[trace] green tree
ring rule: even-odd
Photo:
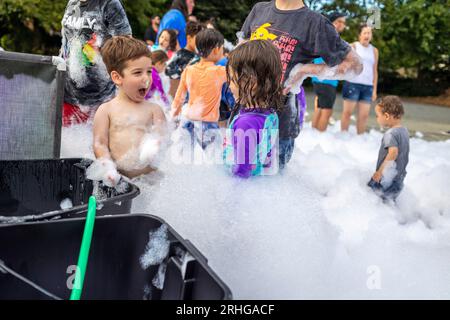
[[[417,68],[419,75],[425,71],[438,71],[440,65],[448,70],[449,64],[450,42],[450,1],[446,0],[437,1],[435,0],[413,0],[408,1],[386,0],[384,6],[382,13],[382,24],[381,33],[384,44],[383,53],[388,56],[390,61],[386,61],[387,65],[393,69],[401,67],[408,68]]]
[[[60,44],[60,36],[61,22],[66,2],[63,0],[50,1],[52,0],[2,0],[0,3],[0,46],[13,51],[38,53],[41,54],[57,54]]]
[[[371,14],[366,8],[375,6],[381,10],[381,20],[380,28],[374,30],[374,45],[380,50],[380,61],[381,81],[385,81],[384,90],[391,90],[391,84],[397,86],[399,94],[424,95],[433,95],[441,93],[449,87],[450,81],[450,62],[449,58],[450,50],[450,0],[384,0],[367,2],[362,6],[360,0],[338,0],[323,5],[322,9],[327,12],[334,10],[347,11],[349,28],[343,33],[343,38],[350,42],[357,41],[358,25],[365,23]],[[402,81],[405,77],[410,79]]]
[[[196,3],[195,14],[200,20],[205,21],[211,18],[215,19],[218,28],[228,40],[233,41],[236,39],[236,33],[240,30],[245,19],[255,3],[260,2],[253,0],[202,0],[198,0]]]
[[[165,0],[122,0],[127,13],[127,16],[130,22],[133,32],[134,37],[139,38],[143,38],[146,29],[151,23],[151,19],[150,21],[152,15],[158,15],[162,18],[163,14],[168,11],[171,1]]]
[[[369,18],[368,7],[377,7],[381,9],[381,28],[374,30],[374,45],[380,49],[380,80],[385,88],[395,87],[403,94],[437,94],[450,86],[450,64],[449,60],[450,46],[450,0],[304,0],[311,9],[326,13],[336,10],[347,12],[349,28],[341,36],[349,42],[357,41],[358,26]],[[7,50],[52,55],[58,54],[61,42],[61,22],[67,0],[0,0],[0,45]],[[257,0],[197,0],[194,14],[202,21],[215,18],[218,28],[228,40],[234,41],[236,32],[240,30],[244,20]],[[126,10],[135,37],[142,38],[145,30],[150,24],[150,17],[155,14],[162,16],[170,8],[171,0],[122,0]],[[410,79],[401,80],[406,77]]]
[[[0,45],[7,50],[40,54],[58,54],[61,43],[61,22],[68,0],[0,0]],[[170,7],[170,1],[164,0],[122,0],[132,27],[134,35],[139,38],[142,38],[146,28],[150,23],[150,19],[151,15],[156,14],[162,15]]]

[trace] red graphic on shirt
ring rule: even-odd
[[[283,78],[284,80],[285,73],[293,57],[296,48],[299,43],[300,42],[296,39],[288,35],[282,35],[272,42],[278,48],[280,52],[282,65],[283,69]]]
[[[283,71],[282,79],[284,79],[286,71],[293,57],[295,51],[299,43],[299,41],[291,36],[287,33],[271,28],[271,23],[265,23],[259,27],[253,32],[251,36],[251,40],[261,39],[265,40],[269,40],[279,49],[280,53]]]

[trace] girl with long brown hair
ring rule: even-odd
[[[277,112],[282,106],[282,67],[280,55],[276,47],[269,40],[254,40],[242,44],[230,53],[227,68],[227,81],[236,100],[235,116],[230,123],[225,141],[224,160],[230,168],[233,175],[243,178],[252,176],[277,174],[278,168],[278,132],[279,126]]]

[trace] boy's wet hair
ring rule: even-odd
[[[169,59],[168,55],[162,50],[157,50],[152,52],[151,57],[153,65],[155,65],[160,62],[167,62]]]
[[[161,31],[160,35],[159,33],[158,41],[161,36],[163,32],[168,32],[170,36],[169,46],[168,50],[172,51],[176,51],[177,47],[178,36],[178,32],[176,30],[172,29],[165,29]]]
[[[101,49],[101,54],[106,67],[109,74],[113,71],[117,72],[123,76],[123,71],[127,66],[127,62],[129,61],[138,59],[142,57],[147,57],[151,59],[152,55],[146,44],[142,41],[137,39],[126,36],[114,36],[105,42]]]
[[[193,37],[197,35],[198,33],[204,29],[203,25],[201,23],[192,21],[189,21],[186,26],[186,35],[189,36]]]
[[[236,103],[249,109],[271,109],[275,111],[282,109],[282,64],[279,51],[269,40],[253,40],[240,45],[230,53],[228,63],[226,67],[228,84],[232,82],[236,84],[239,90],[240,95]]]
[[[205,29],[197,34],[196,39],[196,46],[199,56],[203,58],[207,58],[215,48],[221,48],[224,44],[224,38],[222,34],[218,31],[214,29]]]
[[[403,104],[401,100],[398,96],[394,96],[393,95],[389,96],[386,96],[380,99],[378,103],[378,105],[381,109],[382,114],[386,113],[392,116],[397,119],[400,119],[404,114],[404,109]]]

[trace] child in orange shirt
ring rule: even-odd
[[[187,119],[183,123],[183,128],[187,129],[190,133],[192,138],[195,136],[200,145],[204,149],[215,140],[215,136],[207,133],[210,130],[218,130],[219,110],[221,97],[222,87],[226,80],[226,72],[225,67],[214,65],[220,60],[223,55],[224,36],[216,30],[206,29],[198,33],[196,40],[196,45],[198,53],[201,58],[200,62],[194,65],[188,66],[182,74],[179,87],[172,105],[171,116],[175,119],[180,115],[182,106],[185,101],[187,93],[189,92],[189,101],[182,115]],[[196,128],[200,128],[201,132],[197,132]]]

